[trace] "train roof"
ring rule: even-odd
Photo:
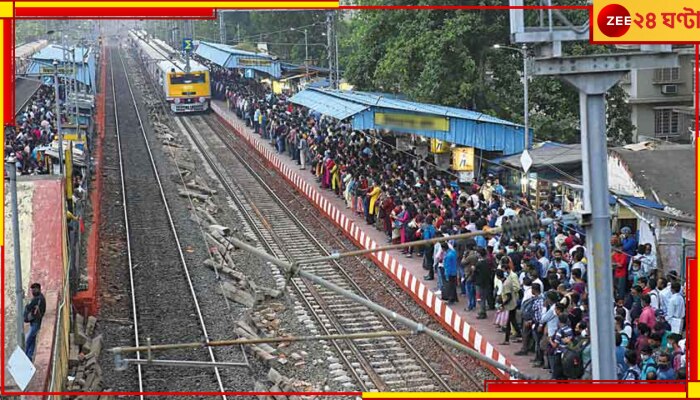
[[[15,58],[28,58],[38,51],[46,47],[48,44],[47,40],[39,40],[26,43],[15,47]]]
[[[137,44],[142,50],[148,59],[155,61],[160,69],[165,72],[171,72],[174,68],[176,72],[184,72],[187,63],[178,56],[170,46],[163,47],[164,42],[158,39],[151,39],[146,42],[143,38],[144,33],[130,31],[129,33],[132,38],[137,41]],[[208,68],[193,59],[190,59],[190,72],[197,72],[208,71]],[[177,58],[169,58],[174,55]]]

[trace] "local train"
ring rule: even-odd
[[[161,40],[150,37],[143,31],[129,30],[129,45],[133,47],[144,64],[150,77],[158,87],[161,94],[167,102],[174,113],[208,112],[211,100],[210,77],[208,68],[192,59],[189,60],[189,71],[187,72],[186,61],[171,47]]]

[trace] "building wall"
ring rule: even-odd
[[[667,132],[657,131],[656,123],[656,114],[658,110],[668,108],[670,113],[675,113],[674,108],[693,105],[693,66],[694,54],[686,54],[687,49],[676,49],[679,53],[679,68],[677,76],[662,76],[656,69],[634,70],[620,82],[622,86],[627,92],[632,110],[631,120],[636,129],[634,141],[639,142],[649,137],[668,138],[686,134],[687,130],[685,119],[680,115],[670,118],[678,118],[678,127],[676,132]],[[677,94],[665,94],[661,91],[664,85],[677,85]]]

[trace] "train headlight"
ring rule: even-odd
[[[206,98],[204,97],[199,97],[199,102],[202,103],[206,102]]]
[[[174,101],[175,104],[180,104],[181,101],[180,98],[175,98]]]

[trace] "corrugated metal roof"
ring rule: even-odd
[[[643,188],[644,193],[648,199],[655,198],[655,192],[659,199],[664,204],[680,210],[689,215],[695,215],[696,199],[695,183],[696,179],[695,173],[696,165],[693,161],[696,151],[693,145],[664,144],[654,146],[645,150],[636,151],[623,148],[613,148],[609,150],[611,155],[615,155],[623,161],[636,184]]]
[[[332,96],[360,103],[370,106],[400,110],[421,113],[471,120],[481,122],[488,122],[502,125],[521,126],[517,124],[504,120],[481,113],[468,110],[451,107],[420,103],[410,101],[375,93],[350,91],[311,89],[319,91]]]
[[[215,64],[223,67],[228,59],[231,55],[229,52],[219,49],[205,42],[201,42],[194,53],[210,61]]]
[[[304,65],[299,65],[290,63],[286,63],[282,62],[280,64],[281,69],[285,71],[290,70],[305,70],[306,66]],[[310,71],[314,71],[328,73],[330,70],[327,68],[309,65],[308,68]]]
[[[649,208],[663,210],[665,209],[665,206],[656,202],[642,198],[635,197],[631,196],[619,196],[624,200],[634,206]]]
[[[262,53],[256,53],[237,49],[227,45],[205,42],[201,42],[194,53],[216,64],[225,68],[240,68],[251,69],[265,73],[277,78],[281,77],[281,71],[280,64],[275,57]],[[260,65],[238,64],[241,57],[261,60]]]
[[[524,130],[522,126],[479,113],[447,107],[421,104],[375,93],[348,91],[328,90],[309,88],[295,95],[293,102],[315,109],[325,114],[342,119],[353,116],[353,128],[360,130],[378,128],[375,124],[375,112],[404,112],[443,117],[449,120],[449,127],[448,131],[404,128],[395,130],[398,132],[410,133],[442,140],[461,145],[473,147],[488,151],[498,151],[506,155],[521,153],[524,147]],[[342,105],[343,112],[322,111],[329,108],[329,103]]]
[[[50,45],[35,53],[31,58],[35,60],[56,60],[65,62],[69,62],[73,61],[72,52],[68,51],[74,48],[66,46],[65,52],[61,47],[54,45]],[[75,56],[75,61],[80,61],[90,52],[89,48],[76,47]]]
[[[251,56],[263,58],[272,60],[276,60],[276,58],[268,54],[262,53],[258,53],[237,49],[231,46],[217,43],[206,42],[202,41],[199,46],[206,45],[212,48],[222,51],[226,52],[231,55],[236,55]]]
[[[321,96],[309,90],[304,90],[294,95],[290,100],[292,103],[300,105],[341,120],[345,119],[369,108],[368,106],[337,98],[328,96]]]
[[[566,144],[551,142],[544,142],[541,146],[528,150],[533,161],[532,167],[536,168],[568,164],[582,163],[582,152],[580,144]],[[491,161],[502,164],[507,164],[521,169],[521,164],[520,160],[521,154],[511,156],[498,158]]]
[[[73,60],[72,52],[63,50],[60,46],[54,45],[50,45],[31,56],[32,63],[27,70],[27,74],[38,74],[42,67],[52,67],[53,60],[57,60],[62,63],[71,64]],[[78,64],[78,81],[94,87],[95,77],[95,53],[89,48],[75,47],[75,59]],[[81,65],[81,61],[85,61],[85,66]]]
[[[33,61],[27,70],[27,75],[31,76],[34,75],[40,75],[44,76],[44,83],[47,84],[52,81],[53,74],[42,75],[42,70],[53,70],[53,66],[51,62],[47,60],[40,60],[36,61]],[[65,77],[69,79],[74,79],[75,76],[80,83],[92,86],[94,81],[94,70],[91,70],[89,64],[86,68],[79,65],[77,68],[77,72],[74,77],[73,75],[66,76],[63,74],[58,74],[62,77]]]

